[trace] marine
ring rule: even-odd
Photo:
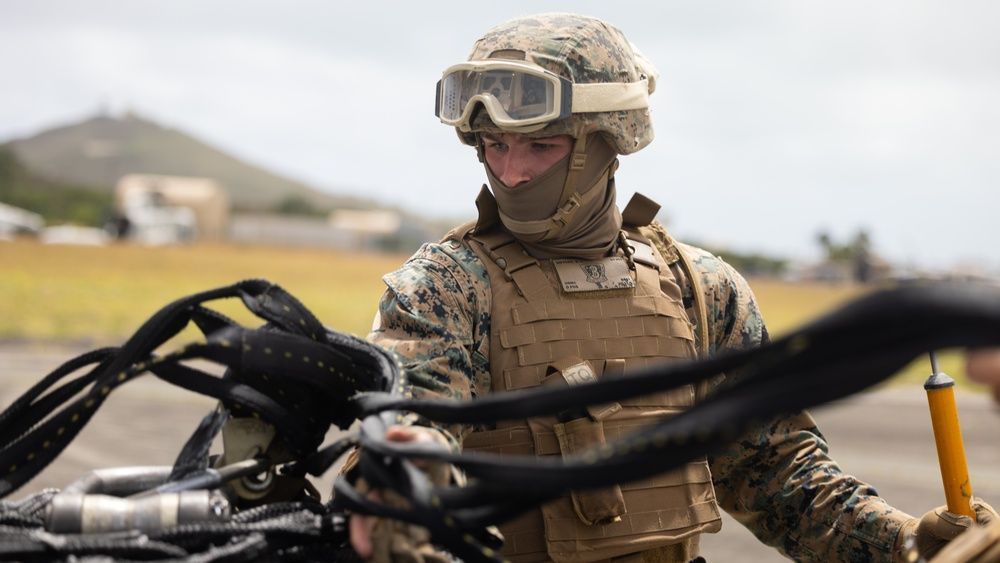
[[[616,27],[598,19],[572,14],[543,14],[510,20],[490,30],[475,43],[468,60],[445,69],[436,91],[436,116],[477,152],[487,179],[476,200],[478,220],[455,228],[441,242],[425,244],[398,270],[385,276],[386,288],[369,339],[393,352],[405,369],[407,390],[412,396],[463,399],[543,385],[569,385],[617,376],[654,362],[686,359],[755,346],[767,340],[767,330],[748,283],[728,264],[704,250],[676,241],[655,218],[660,206],[638,193],[621,209],[617,205],[615,175],[621,157],[643,149],[654,139],[648,100],[657,87],[657,71]],[[721,508],[784,556],[803,561],[904,561],[915,552],[928,557],[973,522],[955,520],[939,509],[917,518],[891,507],[871,486],[849,475],[830,457],[826,441],[807,412],[762,422],[719,453],[658,478],[565,497],[499,527],[506,539],[503,555],[513,561],[695,561],[700,536],[721,529]],[[489,428],[411,426],[394,428],[387,438],[398,441],[435,441],[454,449],[474,449],[503,454],[570,455],[640,428],[654,418],[676,414],[736,374],[727,374],[709,384],[638,400],[564,412],[557,417],[507,422]],[[351,521],[352,544],[362,557],[436,560],[417,534],[407,544],[391,523],[357,515]],[[975,509],[981,525],[997,517],[991,507],[977,499]]]

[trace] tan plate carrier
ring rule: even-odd
[[[604,260],[628,260],[635,287],[599,287],[603,271],[621,271],[613,264],[602,270],[601,261],[579,261],[580,275],[567,291],[565,259],[558,273],[553,260],[536,260],[504,229],[466,226],[450,235],[468,242],[488,270],[492,291],[490,366],[493,393],[528,388],[547,383],[567,369],[584,370],[561,378],[571,383],[589,368],[596,377],[611,377],[669,359],[688,359],[696,356],[694,332],[683,305],[678,281],[667,261],[636,225],[634,199],[623,213],[626,222],[618,256]],[[556,500],[499,527],[506,539],[503,556],[517,563],[540,561],[600,561],[634,554],[640,560],[686,560],[695,554],[697,535],[720,530],[721,521],[707,461],[700,458],[673,472],[607,489],[577,493]],[[473,432],[464,440],[464,449],[511,455],[571,455],[596,444],[613,441],[662,417],[676,414],[695,403],[695,388],[688,386],[670,391],[632,399],[604,408],[587,410],[590,415],[561,423],[554,417],[499,423],[495,429]],[[654,212],[638,213],[646,226],[651,222]],[[591,290],[578,290],[584,278],[591,280]],[[674,263],[680,258],[676,247],[668,246]]]

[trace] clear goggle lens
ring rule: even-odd
[[[568,114],[569,104],[561,98],[569,95],[570,89],[563,86],[559,77],[541,70],[531,71],[502,64],[489,66],[468,64],[451,67],[438,84],[438,101],[435,114],[444,122],[451,125],[461,124],[470,118],[474,104],[478,102],[483,104],[497,125],[525,125],[553,120]]]

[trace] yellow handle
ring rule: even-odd
[[[971,503],[973,495],[961,433],[954,392],[954,384],[935,388],[926,388],[931,418],[945,493],[947,507],[949,512],[969,516],[975,521],[976,517]]]

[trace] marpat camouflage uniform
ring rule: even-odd
[[[776,419],[751,429],[724,450],[709,459],[718,502],[733,517],[748,527],[760,540],[796,560],[825,561],[890,561],[899,530],[910,516],[889,506],[871,486],[843,473],[828,455],[828,445],[808,413]],[[382,299],[370,339],[395,353],[404,365],[413,396],[469,399],[491,391],[489,364],[491,290],[486,271],[470,247],[452,239],[444,243],[424,244],[400,269],[383,277],[388,288]],[[709,352],[755,346],[766,336],[766,327],[748,284],[731,266],[701,249],[681,244],[702,278],[709,323]],[[691,286],[684,284],[684,301],[691,319],[695,319]],[[471,428],[449,427],[450,439],[460,441]]]

